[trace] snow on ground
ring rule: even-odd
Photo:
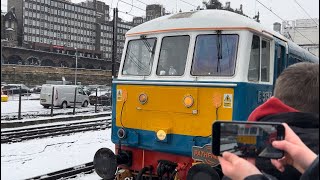
[[[40,105],[40,100],[22,100],[21,103],[21,112],[37,111],[41,111],[45,109],[42,107],[44,106]],[[1,114],[8,113],[17,113],[18,111],[19,105],[19,101],[17,100],[10,100],[7,102],[1,102]]]
[[[47,115],[51,113],[51,109],[46,109],[40,104],[40,100],[27,100],[25,99],[21,101],[21,110],[22,114],[37,115]],[[19,101],[17,100],[10,100],[7,102],[1,102],[1,117],[10,116],[17,116],[18,112],[19,105]],[[90,106],[86,107],[77,107],[76,109],[76,113],[80,113],[87,112],[91,113],[95,111],[95,106],[88,105]],[[60,114],[71,113],[73,112],[73,108],[62,109],[54,107],[53,112],[55,114]],[[98,106],[98,111],[102,111],[102,106]]]
[[[90,174],[81,174],[77,176],[78,177],[71,179],[74,180],[101,180],[101,177],[99,176],[94,172]]]
[[[51,138],[46,138],[33,140],[10,144],[1,144],[1,179],[8,180],[12,180],[25,179],[63,169],[87,163],[93,160],[94,155],[97,150],[103,147],[114,149],[114,145],[111,141],[111,129],[100,131],[94,131],[74,134],[67,136],[63,136]],[[91,180],[100,179],[95,173],[81,177],[77,177],[83,180],[87,180],[89,177]]]

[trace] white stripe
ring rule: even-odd
[[[163,82],[159,81],[157,82],[139,81],[120,81],[114,80],[113,83],[120,84],[125,84],[142,85],[164,85],[181,86],[210,86],[227,87],[236,87],[237,85],[238,84],[232,83],[213,83],[195,82]]]

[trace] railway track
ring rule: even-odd
[[[79,174],[89,174],[93,172],[94,170],[93,162],[90,162],[88,163],[73,167],[46,174],[39,176],[27,179],[28,180],[44,180],[61,179],[68,179],[76,177]]]
[[[74,122],[66,122],[53,125],[43,125],[35,127],[27,128],[19,128],[12,130],[1,130],[1,143],[19,142],[22,141],[32,139],[47,137],[53,136],[64,135],[72,133],[89,131],[106,129],[111,127],[111,115],[110,116],[100,118],[88,120],[82,120]]]

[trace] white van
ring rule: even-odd
[[[54,94],[53,103],[54,107],[57,107],[66,108],[74,105],[74,100],[75,88],[77,88],[76,101],[76,106],[80,106],[87,107],[89,103],[89,99],[88,95],[84,92],[82,87],[74,85],[58,85],[44,84],[41,89],[40,98],[40,104],[46,108],[48,108],[51,106],[52,98],[52,91],[54,87]]]

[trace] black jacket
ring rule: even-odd
[[[266,116],[257,121],[272,122],[280,122],[287,123],[300,138],[314,153],[319,154],[319,116],[320,115],[316,114],[297,112],[292,112],[288,113],[283,113]],[[275,177],[280,180],[300,180],[301,173],[291,166],[286,166],[284,173],[279,172],[271,163],[269,159],[259,159],[259,157],[256,161],[256,165],[258,169],[265,173],[269,174]]]
[[[319,155],[310,166],[302,175],[302,176],[298,178],[301,180],[319,180]],[[253,175],[245,178],[244,180],[273,180],[273,177],[271,177],[271,178],[266,175]]]

